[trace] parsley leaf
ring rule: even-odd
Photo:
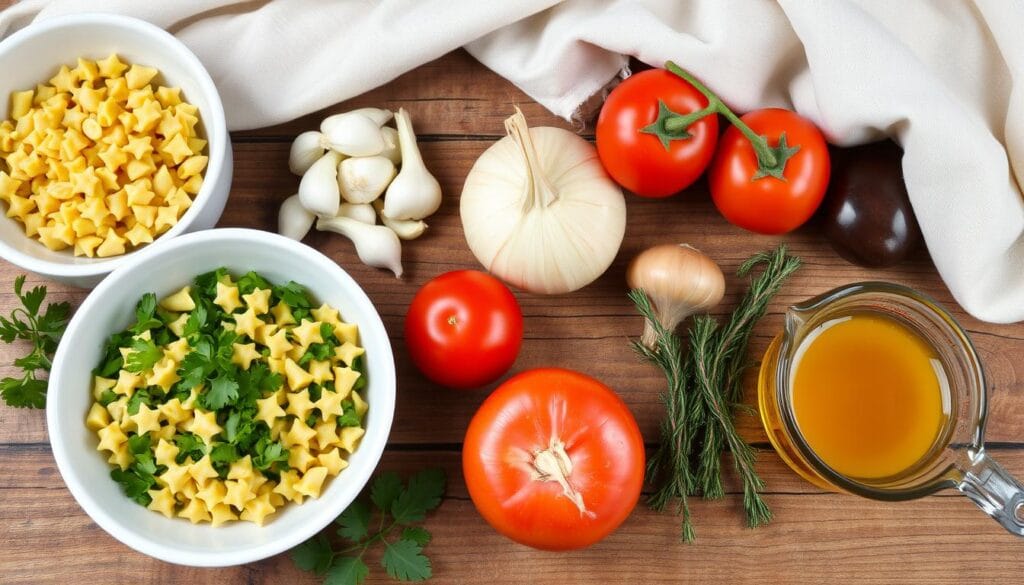
[[[188,457],[194,461],[198,461],[206,454],[206,446],[202,439],[196,435],[191,433],[178,433],[174,435],[174,441],[180,452],[176,457],[176,463],[180,465],[184,463]]]
[[[416,474],[409,479],[408,486],[397,498],[391,507],[390,513],[397,523],[404,524],[421,521],[425,518],[426,512],[434,509],[440,504],[442,496],[445,490],[445,477],[443,471],[435,469],[433,470],[426,470]]]
[[[147,506],[152,500],[147,492],[156,484],[155,480],[151,475],[145,477],[137,473],[131,468],[124,470],[116,468],[111,471],[110,475],[112,479],[121,485],[122,489],[128,497],[142,505]]]
[[[361,558],[349,557],[341,557],[332,564],[326,576],[324,585],[361,585],[365,580],[369,574],[369,569]]]
[[[18,340],[30,342],[33,348],[28,354],[14,360],[14,365],[22,370],[20,377],[7,377],[0,380],[0,395],[7,404],[13,407],[44,408],[46,402],[47,380],[36,377],[38,370],[49,372],[54,352],[65,329],[70,311],[70,303],[49,303],[41,315],[40,310],[47,293],[46,286],[36,286],[27,292],[23,292],[26,276],[20,275],[14,280],[14,291],[21,304],[6,317],[0,315],[0,340],[6,343],[12,343]]]
[[[338,536],[356,542],[366,537],[368,533],[368,529],[371,513],[370,507],[365,501],[357,500],[350,505],[334,522],[339,526],[337,532]]]
[[[354,502],[335,520],[337,536],[347,541],[335,549],[326,535],[322,534],[308,540],[292,551],[293,562],[301,569],[314,572],[325,577],[324,583],[334,585],[360,585],[369,576],[369,569],[362,560],[370,546],[380,542],[386,547],[381,558],[381,565],[392,578],[404,581],[421,581],[432,577],[431,561],[422,553],[431,540],[431,534],[422,527],[409,524],[423,519],[426,511],[438,507],[445,485],[444,471],[435,469],[421,472],[413,476],[405,487],[397,474],[390,472],[380,474],[372,484],[370,498],[376,509],[372,510],[369,502],[361,499]],[[402,529],[397,540],[391,535],[395,529]],[[389,508],[395,521],[387,522]],[[372,519],[375,514],[381,517],[379,525]],[[377,532],[372,531],[369,526],[378,526]]]
[[[287,469],[287,462],[289,458],[290,452],[282,443],[271,441],[267,435],[261,438],[256,445],[257,454],[252,460],[253,465],[261,471],[265,471],[278,464],[283,464]]]
[[[371,499],[376,506],[385,512],[389,512],[393,503],[403,491],[402,481],[397,473],[393,472],[386,472],[379,475],[371,487]]]
[[[123,368],[131,373],[141,373],[150,370],[159,360],[163,358],[164,353],[162,349],[156,345],[153,341],[145,339],[136,339],[132,341],[130,348],[132,350],[126,355]]]
[[[323,534],[317,537],[311,538],[292,549],[291,554],[292,559],[298,568],[307,571],[312,571],[319,575],[324,575],[331,566],[331,560],[333,555],[329,541]]]
[[[198,304],[190,314],[183,329],[183,337],[189,338],[203,330],[207,322],[207,311],[202,304]]]
[[[411,540],[400,539],[393,543],[386,543],[386,548],[381,561],[382,565],[390,576],[396,579],[404,581],[422,581],[432,576],[431,562],[422,553],[422,546]]]
[[[154,317],[157,306],[157,299],[155,294],[151,292],[143,295],[136,307],[136,323],[130,329],[135,335],[140,334],[150,329],[162,326],[164,322]]]
[[[199,398],[200,406],[211,411],[218,410],[229,404],[233,403],[238,397],[238,383],[227,377],[222,376],[214,379],[209,388],[202,393]]]

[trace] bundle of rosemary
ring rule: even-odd
[[[747,260],[738,270],[738,276],[745,277],[757,267],[763,267],[762,272],[753,279],[749,289],[724,327],[708,314],[695,316],[690,326],[684,354],[684,341],[658,319],[657,309],[643,289],[631,290],[629,296],[654,332],[654,344],[633,343],[634,348],[644,359],[661,368],[668,382],[663,397],[667,412],[661,427],[661,444],[648,463],[648,480],[657,490],[648,501],[654,509],[663,510],[673,499],[677,501],[677,513],[682,515],[682,539],[689,542],[696,538],[686,497],[700,495],[708,499],[722,498],[724,494],[721,478],[721,457],[725,446],[730,451],[743,486],[743,503],[748,525],[754,527],[768,523],[773,516],[758,492],[765,486],[754,470],[755,452],[739,437],[733,422],[733,412],[742,398],[741,380],[743,371],[748,365],[746,350],[753,327],[763,315],[770,300],[779,290],[784,282],[800,265],[800,259],[787,255],[784,245],[772,251],[760,253]]]

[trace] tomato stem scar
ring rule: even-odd
[[[580,512],[581,516],[590,516],[594,514],[586,509],[582,495],[570,485],[568,479],[572,472],[573,464],[560,439],[551,437],[548,448],[534,452],[531,464],[533,469],[533,480],[538,481],[556,481],[562,488],[563,495],[575,504]]]

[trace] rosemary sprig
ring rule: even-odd
[[[725,447],[729,448],[743,485],[743,503],[748,525],[754,528],[770,521],[771,513],[758,492],[765,486],[754,470],[755,451],[738,436],[733,420],[733,413],[742,397],[741,377],[748,363],[746,348],[755,324],[763,315],[771,298],[777,293],[785,281],[800,265],[799,259],[788,255],[783,245],[773,251],[760,253],[747,260],[738,270],[739,277],[747,276],[755,267],[763,266],[763,271],[752,281],[749,289],[724,327],[720,328],[715,318],[705,315],[695,317],[689,331],[687,355],[682,356],[682,342],[676,334],[659,325],[653,314],[653,308],[644,291],[632,290],[629,296],[639,311],[655,325],[657,340],[654,350],[634,342],[634,349],[648,361],[658,366],[665,374],[668,386],[663,398],[666,406],[666,416],[661,426],[662,442],[648,464],[648,480],[658,488],[648,501],[656,509],[663,509],[674,499],[680,501],[676,512],[682,514],[682,538],[691,542],[695,536],[686,497],[699,494],[708,499],[721,498],[724,494],[721,478],[721,456]]]

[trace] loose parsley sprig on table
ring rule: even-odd
[[[47,380],[38,378],[37,371],[42,370],[48,373],[52,364],[52,358],[67,324],[71,305],[66,302],[48,304],[44,312],[40,314],[40,310],[47,293],[46,286],[37,286],[23,294],[23,288],[26,277],[22,275],[15,278],[14,291],[22,305],[12,311],[9,317],[0,317],[0,339],[9,344],[17,340],[30,341],[33,348],[30,353],[14,361],[14,365],[24,371],[22,377],[6,377],[0,381],[0,394],[9,406],[21,408],[44,408],[46,402]]]
[[[445,473],[438,468],[414,474],[405,486],[395,472],[382,473],[373,483],[369,497],[379,516],[376,531],[370,532],[374,515],[370,503],[363,499],[356,500],[334,521],[338,527],[336,534],[351,545],[336,548],[324,533],[308,540],[291,551],[292,559],[299,568],[324,577],[324,585],[361,585],[369,574],[369,568],[362,559],[369,547],[379,542],[386,546],[380,563],[392,578],[402,581],[423,581],[433,576],[430,560],[421,553],[431,539],[430,533],[422,527],[412,525],[424,520],[427,513],[440,505],[445,489]],[[397,527],[402,529],[398,539],[388,539]]]

